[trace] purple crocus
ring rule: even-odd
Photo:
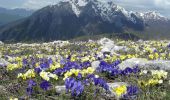
[[[31,87],[27,87],[26,90],[27,94],[30,95],[33,93],[33,88]]]
[[[127,87],[127,94],[131,96],[136,95],[138,94],[139,90],[137,86],[135,86],[131,85]]]
[[[34,80],[30,79],[28,82],[28,87],[31,87],[36,85],[36,82]]]
[[[47,81],[43,81],[40,85],[40,87],[44,90],[48,90],[51,86],[51,84]]]
[[[36,86],[36,82],[30,79],[28,82],[28,87],[26,89],[27,94],[30,95],[32,94],[33,90],[33,86]]]
[[[80,79],[82,78],[82,74],[80,73],[79,72],[77,78]]]
[[[70,89],[71,91],[72,96],[78,96],[82,94],[84,90],[84,86],[81,81],[77,81],[73,78],[67,78],[65,81],[66,91],[68,92]]]
[[[36,67],[38,68],[34,68],[35,72],[39,74],[42,70],[41,69],[40,67]]]
[[[93,78],[94,85],[97,85],[95,86],[100,85],[98,86],[103,87],[107,92],[109,90],[109,86],[108,86],[106,81],[101,78]]]
[[[137,95],[139,92],[139,88],[136,86],[131,85],[127,87],[127,93],[124,95],[122,96],[125,98],[127,98],[131,100],[135,100]]]

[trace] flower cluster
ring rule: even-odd
[[[128,75],[134,73],[135,74],[139,72],[141,70],[137,67],[139,66],[136,66],[133,68],[128,67],[123,70],[119,69],[118,64],[121,62],[118,60],[114,62],[115,63],[110,64],[104,61],[101,61],[98,69],[97,70],[102,73],[102,72],[109,73],[109,75],[113,76],[124,75]]]
[[[159,84],[162,84],[165,79],[167,79],[168,72],[167,72],[163,70],[154,70],[146,71],[148,70],[144,70],[139,74],[144,75],[146,75],[150,73],[151,75],[151,77],[150,78],[146,80],[147,79],[143,80],[140,80],[138,81],[140,85],[145,86],[151,86]]]
[[[78,96],[82,94],[84,90],[84,86],[81,81],[77,81],[73,78],[67,78],[65,81],[66,91],[68,92],[70,89],[71,91],[72,96]]]
[[[65,81],[66,91],[68,92],[70,91],[72,95],[73,96],[77,96],[81,95],[84,91],[85,86],[88,86],[92,84],[97,87],[97,86],[101,87],[107,91],[109,91],[109,87],[104,79],[98,77],[98,76],[91,74],[90,74],[84,79],[80,79],[83,77],[79,77],[77,81],[76,79],[72,77],[68,78],[67,77]]]
[[[44,80],[49,81],[51,77],[52,78],[56,80],[58,80],[58,76],[55,74],[53,74],[49,72],[42,71],[41,70],[40,75]]]
[[[83,77],[88,74],[92,74],[95,70],[91,67],[87,67],[89,68],[81,70],[77,69],[71,69],[71,70],[66,72],[64,75],[63,81],[64,80],[69,77],[73,75],[77,76],[81,74]]]
[[[22,78],[24,80],[28,79],[35,78],[35,74],[36,75],[34,71],[34,69],[29,69],[26,73],[22,74],[24,73],[20,73],[18,74],[18,78]]]
[[[10,64],[7,66],[7,70],[11,71],[17,69],[21,68],[21,66],[17,64]]]
[[[168,72],[164,70],[144,70],[142,64],[131,66],[131,64],[126,64],[130,66],[125,67],[119,67],[124,60],[135,58],[143,58],[147,60],[152,62],[152,60],[160,61],[165,60],[170,60],[170,46],[169,42],[165,40],[163,41],[130,41],[119,40],[111,41],[112,45],[109,44],[108,47],[104,42],[102,45],[101,41],[77,42],[71,42],[73,43],[66,42],[62,43],[62,41],[58,42],[58,41],[48,43],[20,44],[5,44],[2,46],[0,46],[0,58],[5,60],[9,63],[5,64],[0,62],[0,67],[4,64],[3,68],[6,68],[7,72],[10,77],[13,77],[18,74],[17,78],[12,78],[11,82],[16,82],[16,80],[22,83],[21,85],[25,86],[28,95],[30,96],[39,94],[43,93],[45,96],[49,89],[50,93],[54,89],[55,85],[60,85],[65,86],[67,93],[71,93],[72,96],[78,98],[82,96],[88,96],[88,93],[97,96],[96,94],[102,91],[100,98],[107,93],[115,93],[119,97],[123,99],[129,98],[128,99],[132,100],[139,95],[143,95],[145,91],[150,92],[150,87],[153,88],[156,86],[158,88],[164,89],[164,86],[169,78],[168,76]],[[123,82],[128,84],[126,85],[121,85],[110,90],[110,83],[116,82]],[[104,51],[105,47],[110,50]],[[39,89],[45,90],[43,92]],[[24,89],[20,89],[21,91]],[[52,95],[53,93],[49,94]]]

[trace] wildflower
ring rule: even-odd
[[[49,72],[42,71],[41,70],[40,75],[44,80],[49,81],[50,79],[50,77],[56,80],[58,80],[58,76]]]
[[[119,97],[126,93],[127,89],[128,88],[124,85],[120,86],[119,86],[113,89],[113,93],[114,91],[118,97]]]
[[[146,70],[144,70],[140,72],[140,75],[147,74],[149,72]]]
[[[39,74],[42,70],[41,69],[40,67],[36,67],[35,69],[34,67],[34,71]]]
[[[71,89],[73,87],[75,80],[74,78],[67,78],[65,81],[66,90],[68,93],[69,89]]]
[[[34,78],[35,76],[35,74],[34,69],[29,69],[24,75],[28,78]]]
[[[137,95],[138,91],[139,93],[139,88],[135,86],[131,85],[129,86],[127,86],[127,94],[130,96]]]
[[[27,86],[31,87],[36,85],[36,82],[30,79],[28,82],[29,85]]]
[[[87,73],[90,74],[91,74],[95,71],[92,67],[88,67],[87,69]]]
[[[72,88],[71,87],[72,96],[78,96],[82,94],[84,90],[84,86],[81,81],[77,81],[79,82],[74,82],[74,84]]]
[[[80,72],[77,77],[79,79],[83,78],[82,77],[82,74]]]
[[[32,94],[33,90],[33,88],[31,87],[27,87],[26,90],[27,94],[30,95]]]
[[[8,100],[18,100],[18,98],[12,98],[12,97]]]
[[[121,74],[123,75],[127,75],[133,73],[133,69],[128,67],[126,69],[122,70]]]
[[[159,80],[157,79],[149,79],[148,84],[151,85],[155,85],[159,83]]]
[[[35,76],[35,74],[34,69],[29,69],[26,73],[22,74],[24,73],[19,73],[17,77],[18,78],[22,78],[24,80],[28,78],[34,78]]]
[[[163,83],[163,80],[159,80],[158,83],[161,84]]]
[[[150,54],[149,57],[152,61],[154,59],[154,55],[152,54]]]
[[[59,63],[55,64],[56,65],[52,64],[51,63],[50,70],[54,70],[61,67]]]
[[[104,89],[108,91],[109,90],[109,86],[107,85],[106,81],[101,78],[96,78],[94,77],[93,79],[94,85],[97,85],[95,86],[99,85],[99,86],[104,88]]]
[[[56,80],[58,80],[58,76],[54,74],[50,73],[49,72],[48,76]]]
[[[151,70],[151,73],[154,78],[159,79],[163,78],[166,79],[168,74],[169,73],[163,70],[158,71],[160,70]]]
[[[42,83],[41,81],[40,87],[44,90],[48,90],[50,88],[51,84],[47,81],[43,81]]]
[[[21,67],[16,64],[10,64],[7,66],[7,70],[11,71],[17,69]]]

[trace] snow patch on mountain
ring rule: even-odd
[[[81,12],[81,8],[85,6],[86,6],[87,2],[88,4],[87,0],[65,0],[65,2],[69,2],[72,7],[73,12],[78,16],[79,16]]]
[[[153,20],[157,21],[155,20],[160,21],[166,21],[170,20],[159,13],[155,11],[148,11],[150,12],[145,12],[143,13],[139,12],[135,12],[136,15],[141,18],[145,21]]]
[[[101,18],[105,21],[113,22],[115,20],[113,20],[116,15],[117,17],[117,13],[123,14],[126,18],[134,23],[136,23],[136,19],[131,15],[134,15],[139,18],[140,18],[145,21],[154,20],[158,20],[165,21],[169,20],[169,19],[154,11],[146,12],[143,13],[139,12],[128,11],[122,7],[115,4],[113,4],[115,3],[111,1],[107,1],[91,0],[66,0],[63,2],[69,2],[72,7],[73,12],[77,15],[78,18],[79,16],[80,15],[83,8],[84,7],[90,2],[91,2],[95,5],[92,5],[92,7],[95,11],[96,14],[101,16]]]

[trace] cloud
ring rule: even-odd
[[[123,7],[128,10],[135,11],[142,11],[140,12],[149,11],[155,11],[159,12],[164,15],[170,17],[170,0],[99,0],[102,1],[113,1],[114,3],[119,5]],[[38,9],[44,7],[48,5],[54,5],[58,3],[60,1],[64,1],[62,0],[0,0],[0,7],[11,8],[21,8]]]
[[[132,7],[135,6],[141,6],[153,8],[154,6],[157,10],[158,8],[161,9],[170,9],[170,0],[110,0],[116,2],[117,3],[121,3],[125,5],[131,5]]]
[[[115,3],[129,10],[136,11],[142,11],[140,12],[149,11],[155,11],[159,12],[164,15],[170,17],[170,11],[169,13],[170,9],[170,0],[111,0],[109,1],[114,1]]]
[[[25,8],[38,9],[48,5],[53,5],[59,2],[59,0],[28,0],[24,3],[23,3],[22,7]]]
[[[170,9],[170,0],[107,0],[110,1],[114,1],[116,3],[121,4],[125,6],[130,6],[134,7],[132,6],[137,6],[145,8],[145,7],[149,8],[153,8],[153,7],[161,9]],[[26,8],[31,8],[35,9],[43,7],[47,5],[59,3],[57,2],[62,1],[64,0],[25,0],[25,2],[22,6]],[[104,0],[100,0],[102,1]]]
[[[170,0],[154,0],[154,2],[155,6],[160,7],[167,9],[170,9]]]

